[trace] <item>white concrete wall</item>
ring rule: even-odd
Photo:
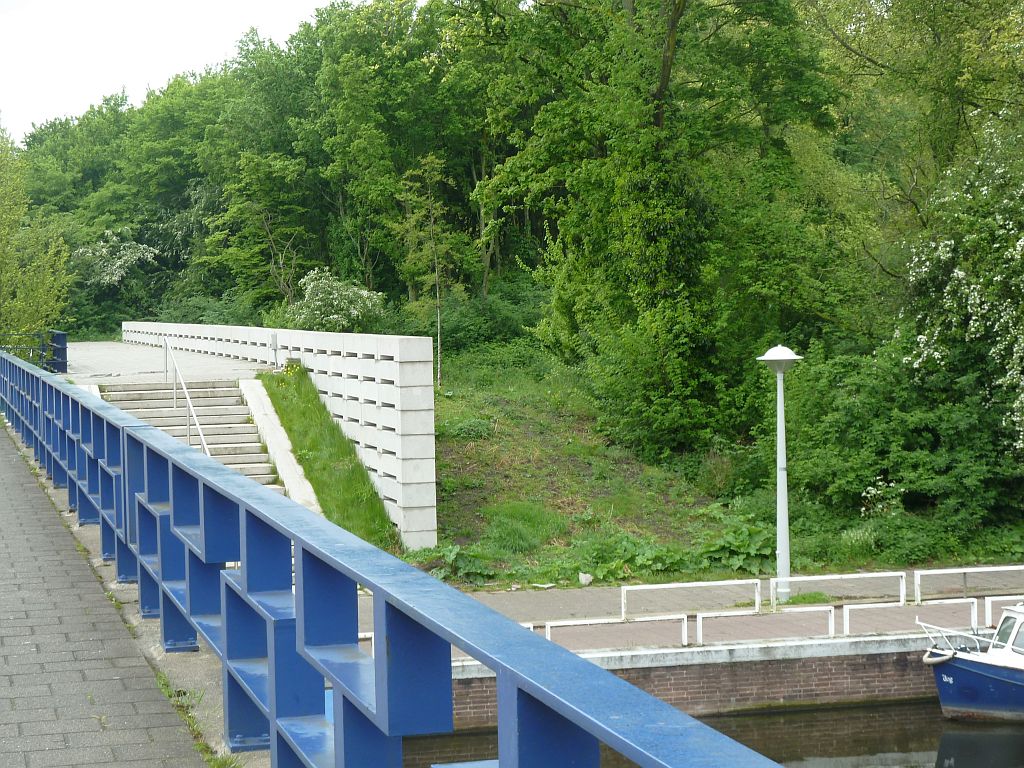
[[[436,506],[432,340],[428,337],[342,334],[236,326],[134,322],[122,323],[123,342],[162,346],[165,336],[172,348],[258,362],[272,366],[283,365],[288,358],[299,359],[314,382],[326,407],[343,431],[352,440],[406,546],[413,549],[436,545]]]

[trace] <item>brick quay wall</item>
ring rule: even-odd
[[[594,662],[661,699],[693,715],[710,715],[779,708],[909,700],[936,696],[932,670],[920,661],[928,639],[917,635],[900,637],[846,638],[826,641],[778,642],[747,646],[707,647],[669,651],[634,651],[584,654]],[[453,687],[456,730],[496,726],[495,677],[477,664],[456,665]]]

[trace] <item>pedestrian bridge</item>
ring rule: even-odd
[[[499,759],[462,766],[514,768],[598,768],[601,744],[639,766],[761,768],[776,764],[446,585],[64,380],[0,351],[0,402],[7,420],[57,487],[65,488],[80,523],[99,525],[103,559],[113,562],[119,582],[138,582],[140,614],[159,622],[164,649],[183,653],[207,645],[222,663],[225,739],[232,750],[268,749],[274,767],[401,767],[403,737],[453,730],[452,652],[457,649],[495,672]],[[359,643],[359,590],[372,594],[374,647],[369,651]]]

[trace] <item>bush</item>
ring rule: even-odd
[[[323,332],[364,332],[376,323],[384,313],[385,299],[383,294],[371,291],[354,282],[341,281],[324,268],[317,268],[306,274],[298,283],[303,296],[291,306],[278,305],[264,314],[264,322],[271,327],[284,327]]]
[[[456,286],[441,299],[442,353],[458,352],[488,343],[507,341],[523,336],[539,319],[542,293],[527,276],[517,274],[507,279],[495,281],[488,296],[471,295],[463,286]],[[376,324],[377,329],[383,332],[436,338],[436,307],[433,298],[424,298],[392,310]]]
[[[237,288],[227,289],[220,297],[197,294],[181,295],[183,290],[174,290],[167,292],[156,313],[156,321],[175,323],[198,323],[245,326],[260,326],[260,313],[256,308],[251,296]]]
[[[701,367],[702,354],[694,351],[694,345],[686,336],[683,326],[672,327],[671,318],[659,320],[644,316],[637,323],[609,331],[596,342],[597,352],[587,359],[586,368],[590,378],[592,392],[598,407],[598,429],[614,441],[632,448],[646,460],[663,459],[673,454],[709,444],[714,429],[711,416],[718,387],[706,368]]]
[[[820,346],[812,345],[804,362],[787,377],[787,415],[789,423],[789,473],[791,488],[808,498],[819,498],[849,522],[863,515],[902,520],[903,511],[912,516],[934,516],[963,541],[980,525],[1005,509],[1020,508],[1024,476],[1010,449],[1013,427],[1004,422],[979,380],[988,363],[985,359],[961,360],[956,371],[938,370],[917,377],[905,361],[909,348],[898,336],[870,356],[825,357]]]
[[[660,574],[678,571],[689,564],[681,551],[659,543],[650,537],[634,535],[618,528],[610,523],[599,527],[584,537],[573,541],[571,555],[574,560],[574,566],[578,571],[590,573],[596,581],[614,581],[631,578],[652,578]]]
[[[759,519],[762,515],[734,511],[730,518],[724,518],[724,527],[705,536],[700,547],[701,566],[705,568],[718,568],[755,575],[767,572],[775,559],[776,532],[774,523],[766,523]]]

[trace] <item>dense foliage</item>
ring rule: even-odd
[[[41,226],[23,226],[28,204],[25,192],[25,176],[24,165],[8,136],[0,128],[0,344],[13,346],[32,345],[31,336],[52,328],[61,317],[67,302],[68,284],[66,273],[67,248],[63,241]]]
[[[248,34],[231,61],[199,75],[177,76],[138,107],[113,94],[80,116],[40,124],[16,153],[0,141],[0,182],[19,179],[0,211],[0,293],[14,257],[59,276],[65,262],[75,285],[67,320],[81,331],[111,331],[126,317],[434,334],[441,355],[526,334],[580,372],[604,435],[651,461],[687,455],[720,467],[716,492],[746,499],[771,479],[772,386],[754,357],[780,342],[807,357],[790,376],[794,499],[812,510],[827,507],[864,552],[881,552],[927,528],[908,559],[955,553],[977,527],[1013,520],[1020,509],[1024,444],[1024,214],[1022,0],[973,3],[855,0],[544,0],[374,0],[326,6],[282,47]]]

